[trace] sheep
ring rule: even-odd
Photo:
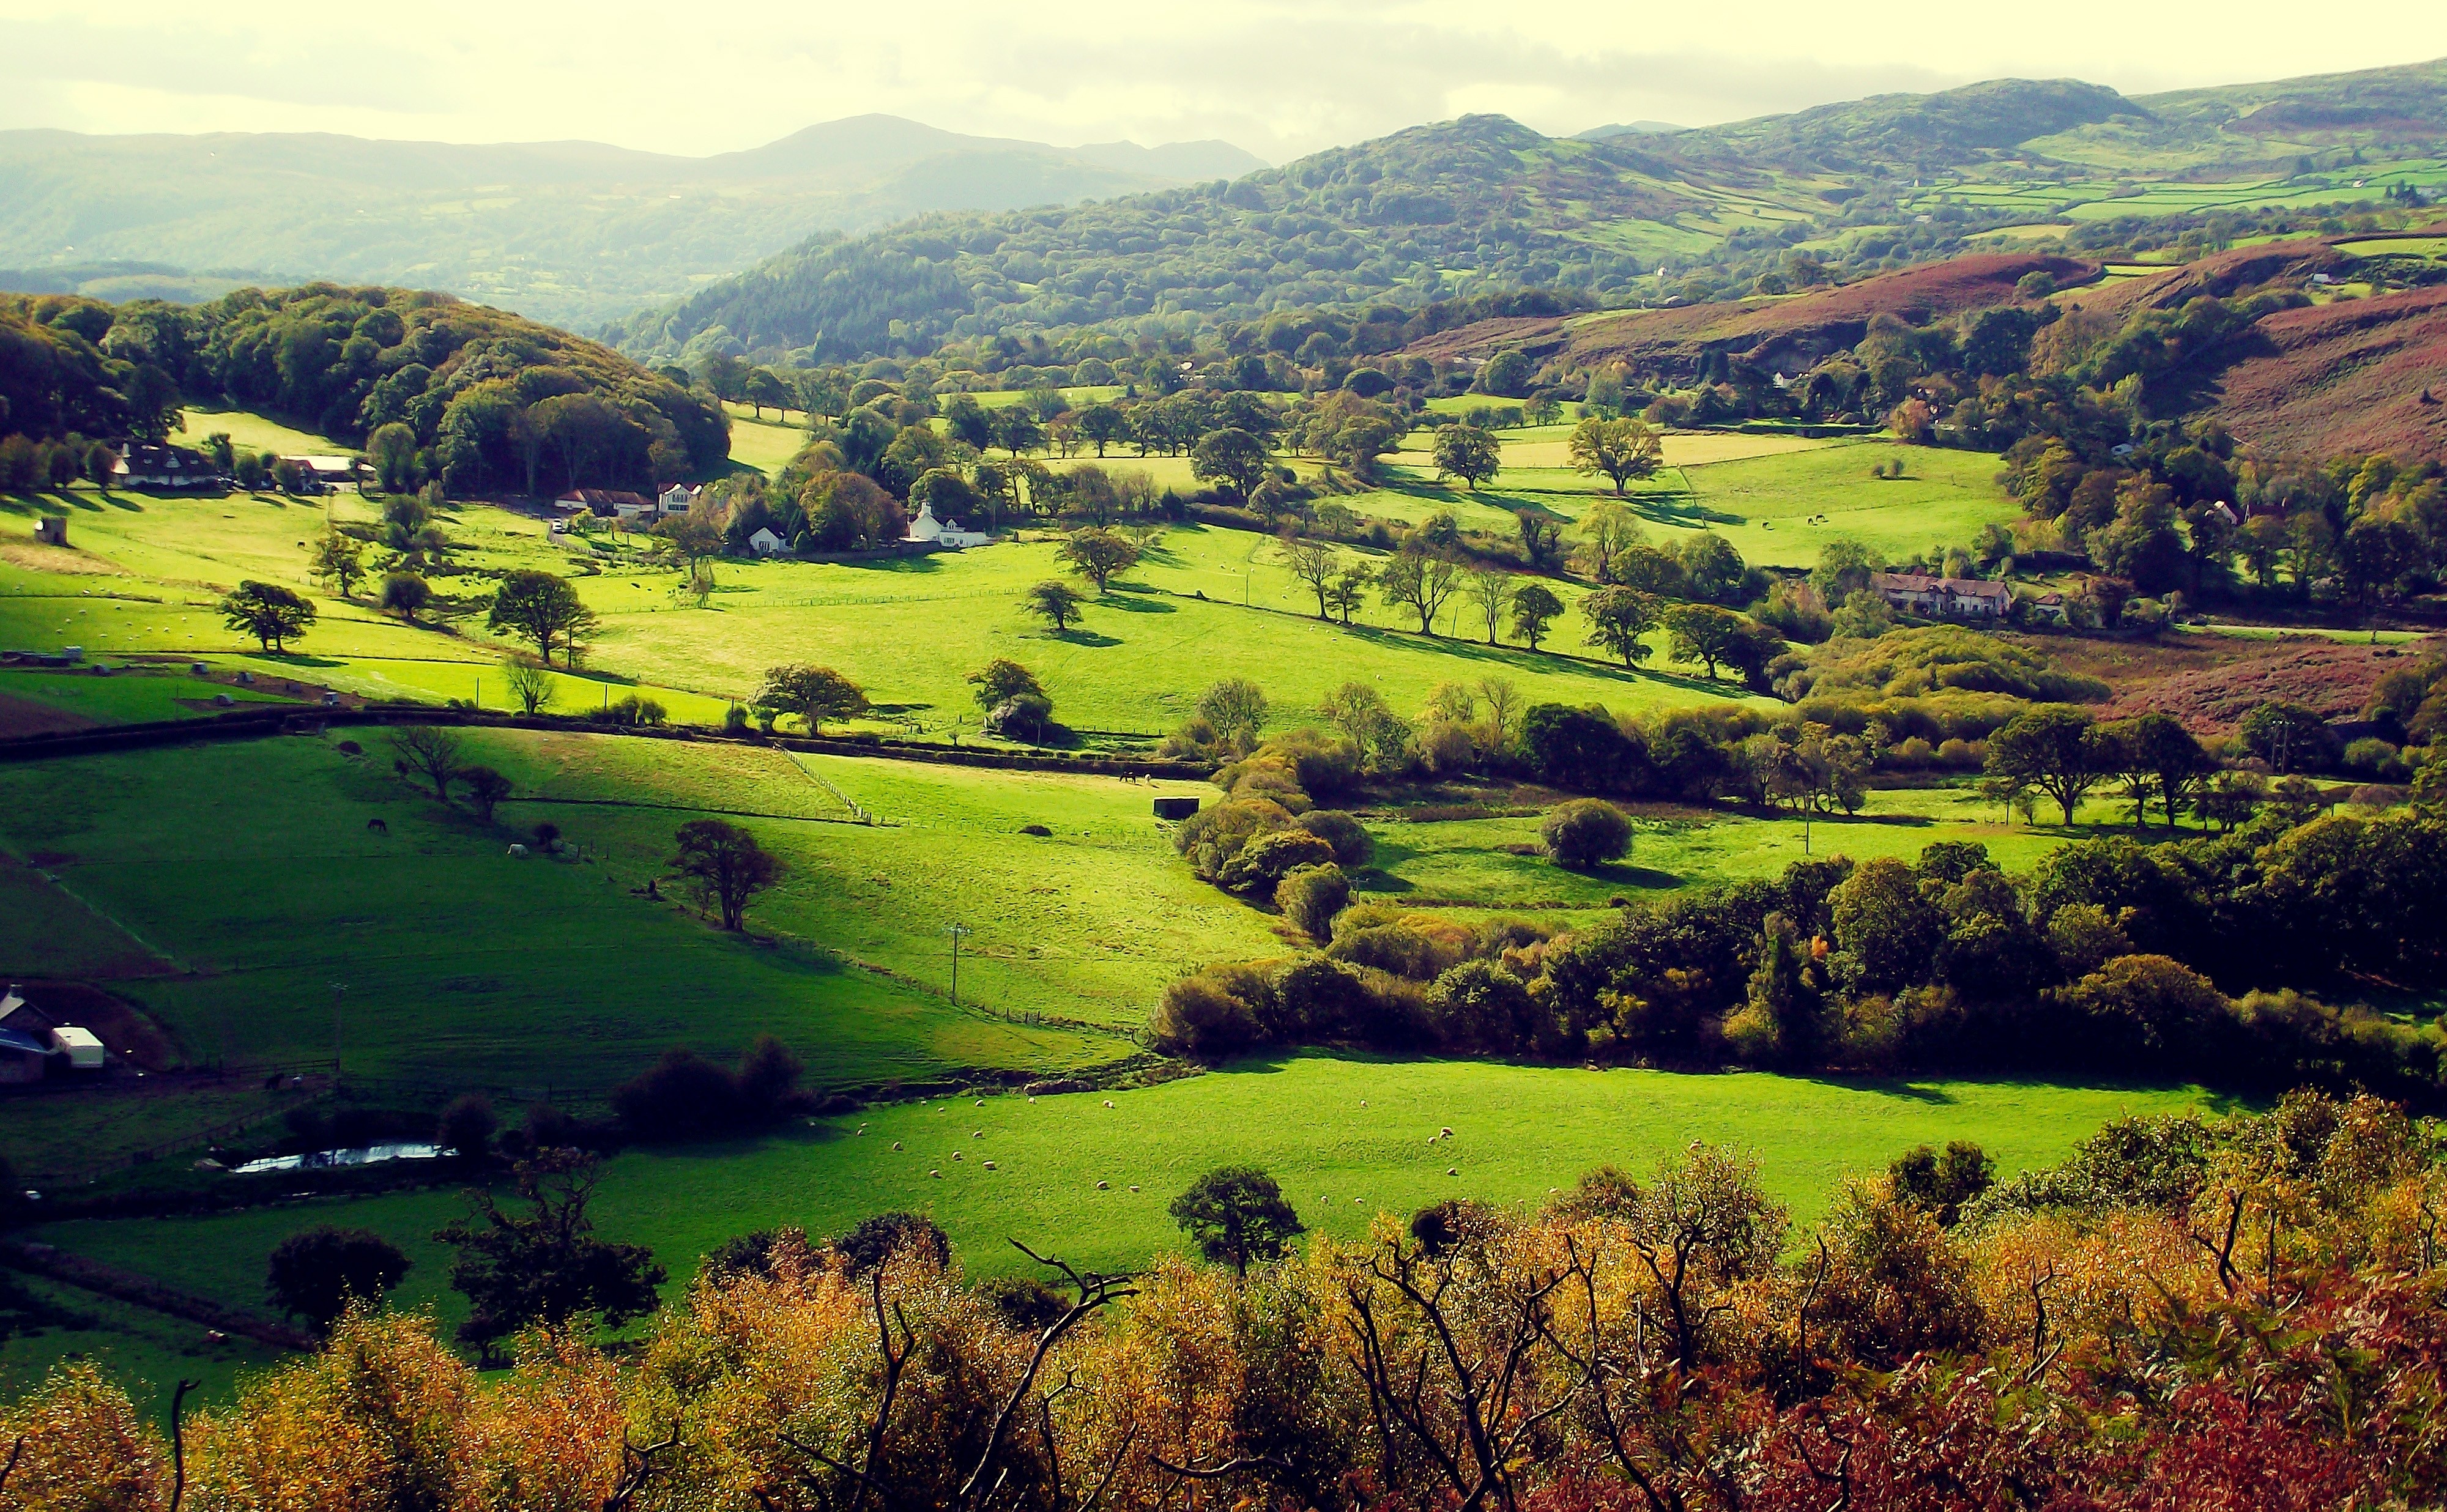
[[[389,827],[386,820],[378,817],[368,820],[366,828],[369,832],[385,835],[389,835]]]
[[[892,1146],[894,1151],[900,1151],[903,1149],[902,1142],[895,1141]]]
[[[935,1179],[940,1179],[941,1175],[939,1169],[930,1169],[929,1174],[930,1178]]]
[[[956,1150],[951,1158],[957,1162],[963,1159],[962,1152]]]
[[[1457,1167],[1449,1167],[1446,1174],[1450,1177],[1457,1177],[1459,1173]]]
[[[1454,1137],[1454,1131],[1451,1126],[1446,1126],[1441,1129],[1440,1137],[1444,1139],[1450,1139]]]
[[[1129,1191],[1135,1193],[1140,1192],[1141,1188],[1138,1184],[1132,1184],[1129,1187]]]
[[[1103,1101],[1103,1106],[1108,1109],[1113,1108],[1115,1105],[1110,1099]]]
[[[983,1131],[982,1129],[973,1130],[972,1138],[983,1138]]]
[[[1103,1181],[1099,1181],[1096,1184],[1096,1189],[1102,1191],[1110,1189],[1110,1182]]]
[[[513,843],[507,847],[507,855],[512,858],[523,859],[529,854],[528,847],[522,843]]]
[[[996,1163],[993,1161],[989,1160],[982,1162],[983,1168],[990,1171],[996,1169]]]

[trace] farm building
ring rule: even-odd
[[[1871,576],[1871,587],[1896,610],[1923,617],[1941,618],[2001,618],[2011,603],[2011,592],[2004,584],[1970,578],[1938,577],[1925,575],[1878,573]]]
[[[768,527],[761,527],[749,538],[749,547],[757,557],[771,557],[784,551],[787,544],[782,538]]]
[[[105,1068],[107,1053],[103,1041],[87,1029],[56,1023],[28,1001],[13,984],[0,999],[0,1084],[39,1081],[55,1068],[75,1070],[99,1070]]]
[[[910,524],[904,539],[909,542],[935,545],[957,549],[990,543],[990,534],[963,529],[958,520],[938,521],[929,503],[923,503],[918,516]]]
[[[203,488],[225,484],[225,481],[215,466],[199,453],[182,446],[136,444],[124,447],[112,470],[113,482],[128,487],[156,488]]]
[[[64,516],[43,516],[35,521],[34,539],[39,543],[64,547],[67,545],[67,519]]]
[[[654,501],[633,492],[593,488],[573,488],[557,498],[553,503],[569,513],[591,513],[599,517],[616,518],[625,521],[654,518],[657,506]]]

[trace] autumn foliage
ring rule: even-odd
[[[2437,1505],[2447,1490],[2447,1276],[2439,1244],[2447,1184],[2438,1132],[2383,1103],[2297,1094],[2266,1114],[2113,1124],[2063,1165],[1989,1188],[1945,1227],[1884,1178],[1848,1184],[1814,1229],[1798,1234],[1738,1155],[1703,1146],[1640,1177],[1601,1170],[1534,1212],[1454,1200],[1352,1244],[1322,1238],[1243,1276],[1169,1257],[1130,1277],[1047,1270],[1058,1296],[1015,1325],[1009,1288],[977,1288],[924,1245],[863,1268],[791,1233],[764,1244],[757,1266],[714,1267],[635,1345],[612,1354],[571,1337],[527,1336],[511,1371],[480,1377],[417,1315],[353,1314],[320,1353],[252,1381],[226,1408],[188,1416],[180,1454],[89,1367],[70,1368],[0,1415],[9,1466],[0,1507],[396,1508],[1520,1508],[1527,1512],[1827,1512],[1832,1508],[2270,1509]]]

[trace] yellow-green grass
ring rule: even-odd
[[[205,1129],[257,1124],[277,1118],[305,1100],[306,1093],[267,1089],[260,1076],[204,1082],[151,1076],[145,1087],[123,1079],[86,1088],[14,1096],[5,1106],[5,1152],[19,1179],[47,1186],[53,1180],[81,1181],[101,1173],[104,1166],[128,1152],[194,1140]],[[180,1162],[194,1160],[199,1149],[176,1156]]]
[[[1941,841],[1980,842],[2007,872],[2022,872],[2081,830],[2015,822],[1968,786],[1872,789],[1858,815],[1819,817],[1806,823],[1797,816],[1635,804],[1633,847],[1623,861],[1590,872],[1565,871],[1536,854],[1517,853],[1538,842],[1543,815],[1413,822],[1389,817],[1369,822],[1377,847],[1372,867],[1356,879],[1356,895],[1368,900],[1431,907],[1460,901],[1477,909],[1586,909],[1641,891],[1774,876],[1804,857],[1914,860],[1925,846]],[[2110,824],[2119,815],[2103,801],[2079,815],[2089,824]]]
[[[159,1426],[167,1426],[171,1393],[180,1379],[197,1381],[201,1401],[225,1402],[236,1395],[242,1378],[276,1363],[280,1351],[236,1335],[211,1340],[204,1326],[21,1273],[0,1274],[0,1295],[11,1293],[22,1325],[0,1332],[0,1393],[15,1399],[41,1386],[51,1370],[67,1362],[91,1361],[131,1394],[137,1410]],[[260,1288],[246,1301],[260,1304]]]
[[[319,433],[296,427],[263,414],[242,409],[215,409],[190,406],[185,412],[186,430],[172,440],[192,446],[213,433],[227,433],[237,449],[290,456],[312,455],[348,455],[357,450],[353,444],[338,442]]]
[[[585,863],[505,854],[511,831],[442,807],[394,778],[382,742],[351,760],[332,742],[289,737],[30,763],[0,768],[0,836],[13,854],[50,853],[46,865],[79,898],[190,970],[114,982],[116,992],[152,1012],[193,1062],[328,1062],[333,1049],[333,983],[345,983],[341,1048],[353,1073],[427,1082],[602,1090],[676,1041],[729,1054],[768,1030],[800,1051],[817,1087],[933,1077],[977,1066],[1050,1072],[1110,1061],[1131,1047],[1108,1035],[1015,1025],[812,951],[720,936],[675,905],[636,896],[667,851],[598,853],[613,816],[572,805],[549,810],[589,855]],[[26,959],[42,950],[43,915],[0,917],[0,958]],[[665,812],[661,838],[691,813]]]
[[[2337,244],[2338,250],[2356,256],[2404,256],[2447,257],[2447,236],[2377,238]]]
[[[116,668],[107,675],[87,671],[0,670],[0,697],[20,699],[100,725],[153,722],[198,717],[213,712],[212,701],[217,694],[228,694],[235,703],[291,702],[285,695],[258,687],[227,686],[201,680],[184,670]]]
[[[2020,510],[1995,479],[2002,462],[1995,454],[1904,445],[1888,441],[1702,435],[1693,441],[1746,454],[1675,463],[1669,436],[1667,467],[1631,489],[1628,501],[1658,539],[1668,541],[1704,527],[1732,540],[1749,562],[1778,566],[1812,566],[1826,540],[1849,536],[1894,558],[1971,541],[1985,523],[2011,520]],[[1505,442],[1505,469],[1475,492],[1437,482],[1423,452],[1404,451],[1389,469],[1389,487],[1346,501],[1360,512],[1415,520],[1448,509],[1467,527],[1510,535],[1515,512],[1527,508],[1575,522],[1595,503],[1613,497],[1611,484],[1569,470],[1559,439],[1533,432]],[[1874,467],[1903,461],[1905,477],[1873,478]]]
[[[725,406],[730,417],[730,460],[771,476],[777,474],[808,442],[806,424],[794,424],[771,415],[759,419],[746,406]]]
[[[609,1162],[592,1212],[604,1238],[649,1244],[673,1274],[666,1295],[677,1298],[702,1254],[732,1235],[786,1223],[828,1236],[880,1210],[923,1211],[950,1232],[962,1263],[977,1274],[1026,1268],[1010,1238],[1083,1264],[1121,1270],[1186,1248],[1165,1207],[1196,1175],[1224,1163],[1253,1163],[1273,1173],[1311,1231],[1356,1241],[1379,1213],[1402,1216],[1450,1196],[1533,1205],[1603,1163],[1638,1172],[1700,1140],[1731,1143],[1757,1157],[1766,1186],[1806,1221],[1821,1214],[1843,1176],[1873,1172],[1916,1144],[1979,1142],[2006,1175],[2058,1162],[2106,1119],[2200,1106],[2196,1090],[1969,1083],[1859,1084],[1753,1074],[1710,1076],[1320,1055],[1290,1055],[1144,1090],[895,1105],[751,1143],[626,1151]],[[289,1232],[322,1221],[373,1228],[415,1260],[396,1305],[432,1307],[446,1325],[465,1308],[446,1288],[449,1254],[430,1238],[464,1203],[445,1189],[189,1219],[60,1223],[33,1237],[232,1301],[256,1302],[269,1252]]]
[[[654,872],[669,854],[673,825],[703,811],[747,825],[788,868],[779,886],[755,904],[754,921],[939,993],[950,990],[949,925],[967,925],[959,971],[960,999],[996,1011],[1049,1014],[1133,1031],[1143,1025],[1167,981],[1186,967],[1281,952],[1265,915],[1195,880],[1150,811],[1157,795],[1218,796],[1205,784],[1001,771],[593,736],[489,732],[471,738],[469,749],[514,778],[520,795],[499,812],[503,824],[522,829],[547,819],[587,841],[620,876]],[[853,803],[879,823],[856,823]]]
[[[1120,385],[1061,387],[1057,389],[1067,405],[1075,409],[1093,404],[1117,399],[1125,392]],[[1019,403],[1034,390],[994,389],[972,391],[970,396],[982,407],[990,409]],[[937,399],[939,406],[947,396]]]

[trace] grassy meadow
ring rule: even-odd
[[[734,1234],[787,1223],[825,1236],[883,1209],[924,1211],[948,1231],[968,1269],[993,1275],[1025,1268],[1011,1238],[1081,1264],[1126,1270],[1186,1247],[1165,1206],[1194,1176],[1229,1160],[1271,1170],[1311,1230],[1356,1240],[1379,1214],[1401,1216],[1451,1195],[1533,1204],[1602,1163],[1639,1170],[1699,1139],[1736,1144],[1759,1159],[1768,1189],[1805,1220],[1817,1216],[1844,1176],[1870,1173],[1911,1146],[1970,1138],[1991,1153],[2003,1175],[2055,1162],[2105,1119],[2201,1105],[2195,1091],[1967,1083],[1859,1084],[1753,1074],[1701,1075],[1318,1055],[1256,1061],[1146,1089],[1029,1099],[1015,1095],[893,1104],[749,1143],[629,1150],[609,1162],[592,1212],[605,1237],[649,1244],[673,1274],[667,1295],[678,1296],[701,1254]],[[374,1228],[415,1260],[395,1302],[456,1322],[465,1307],[446,1287],[449,1255],[430,1236],[465,1205],[449,1188],[294,1203],[204,1218],[52,1224],[35,1237],[242,1305],[256,1302],[270,1249],[294,1229],[322,1222]],[[133,1340],[118,1357],[132,1372],[181,1368]]]

